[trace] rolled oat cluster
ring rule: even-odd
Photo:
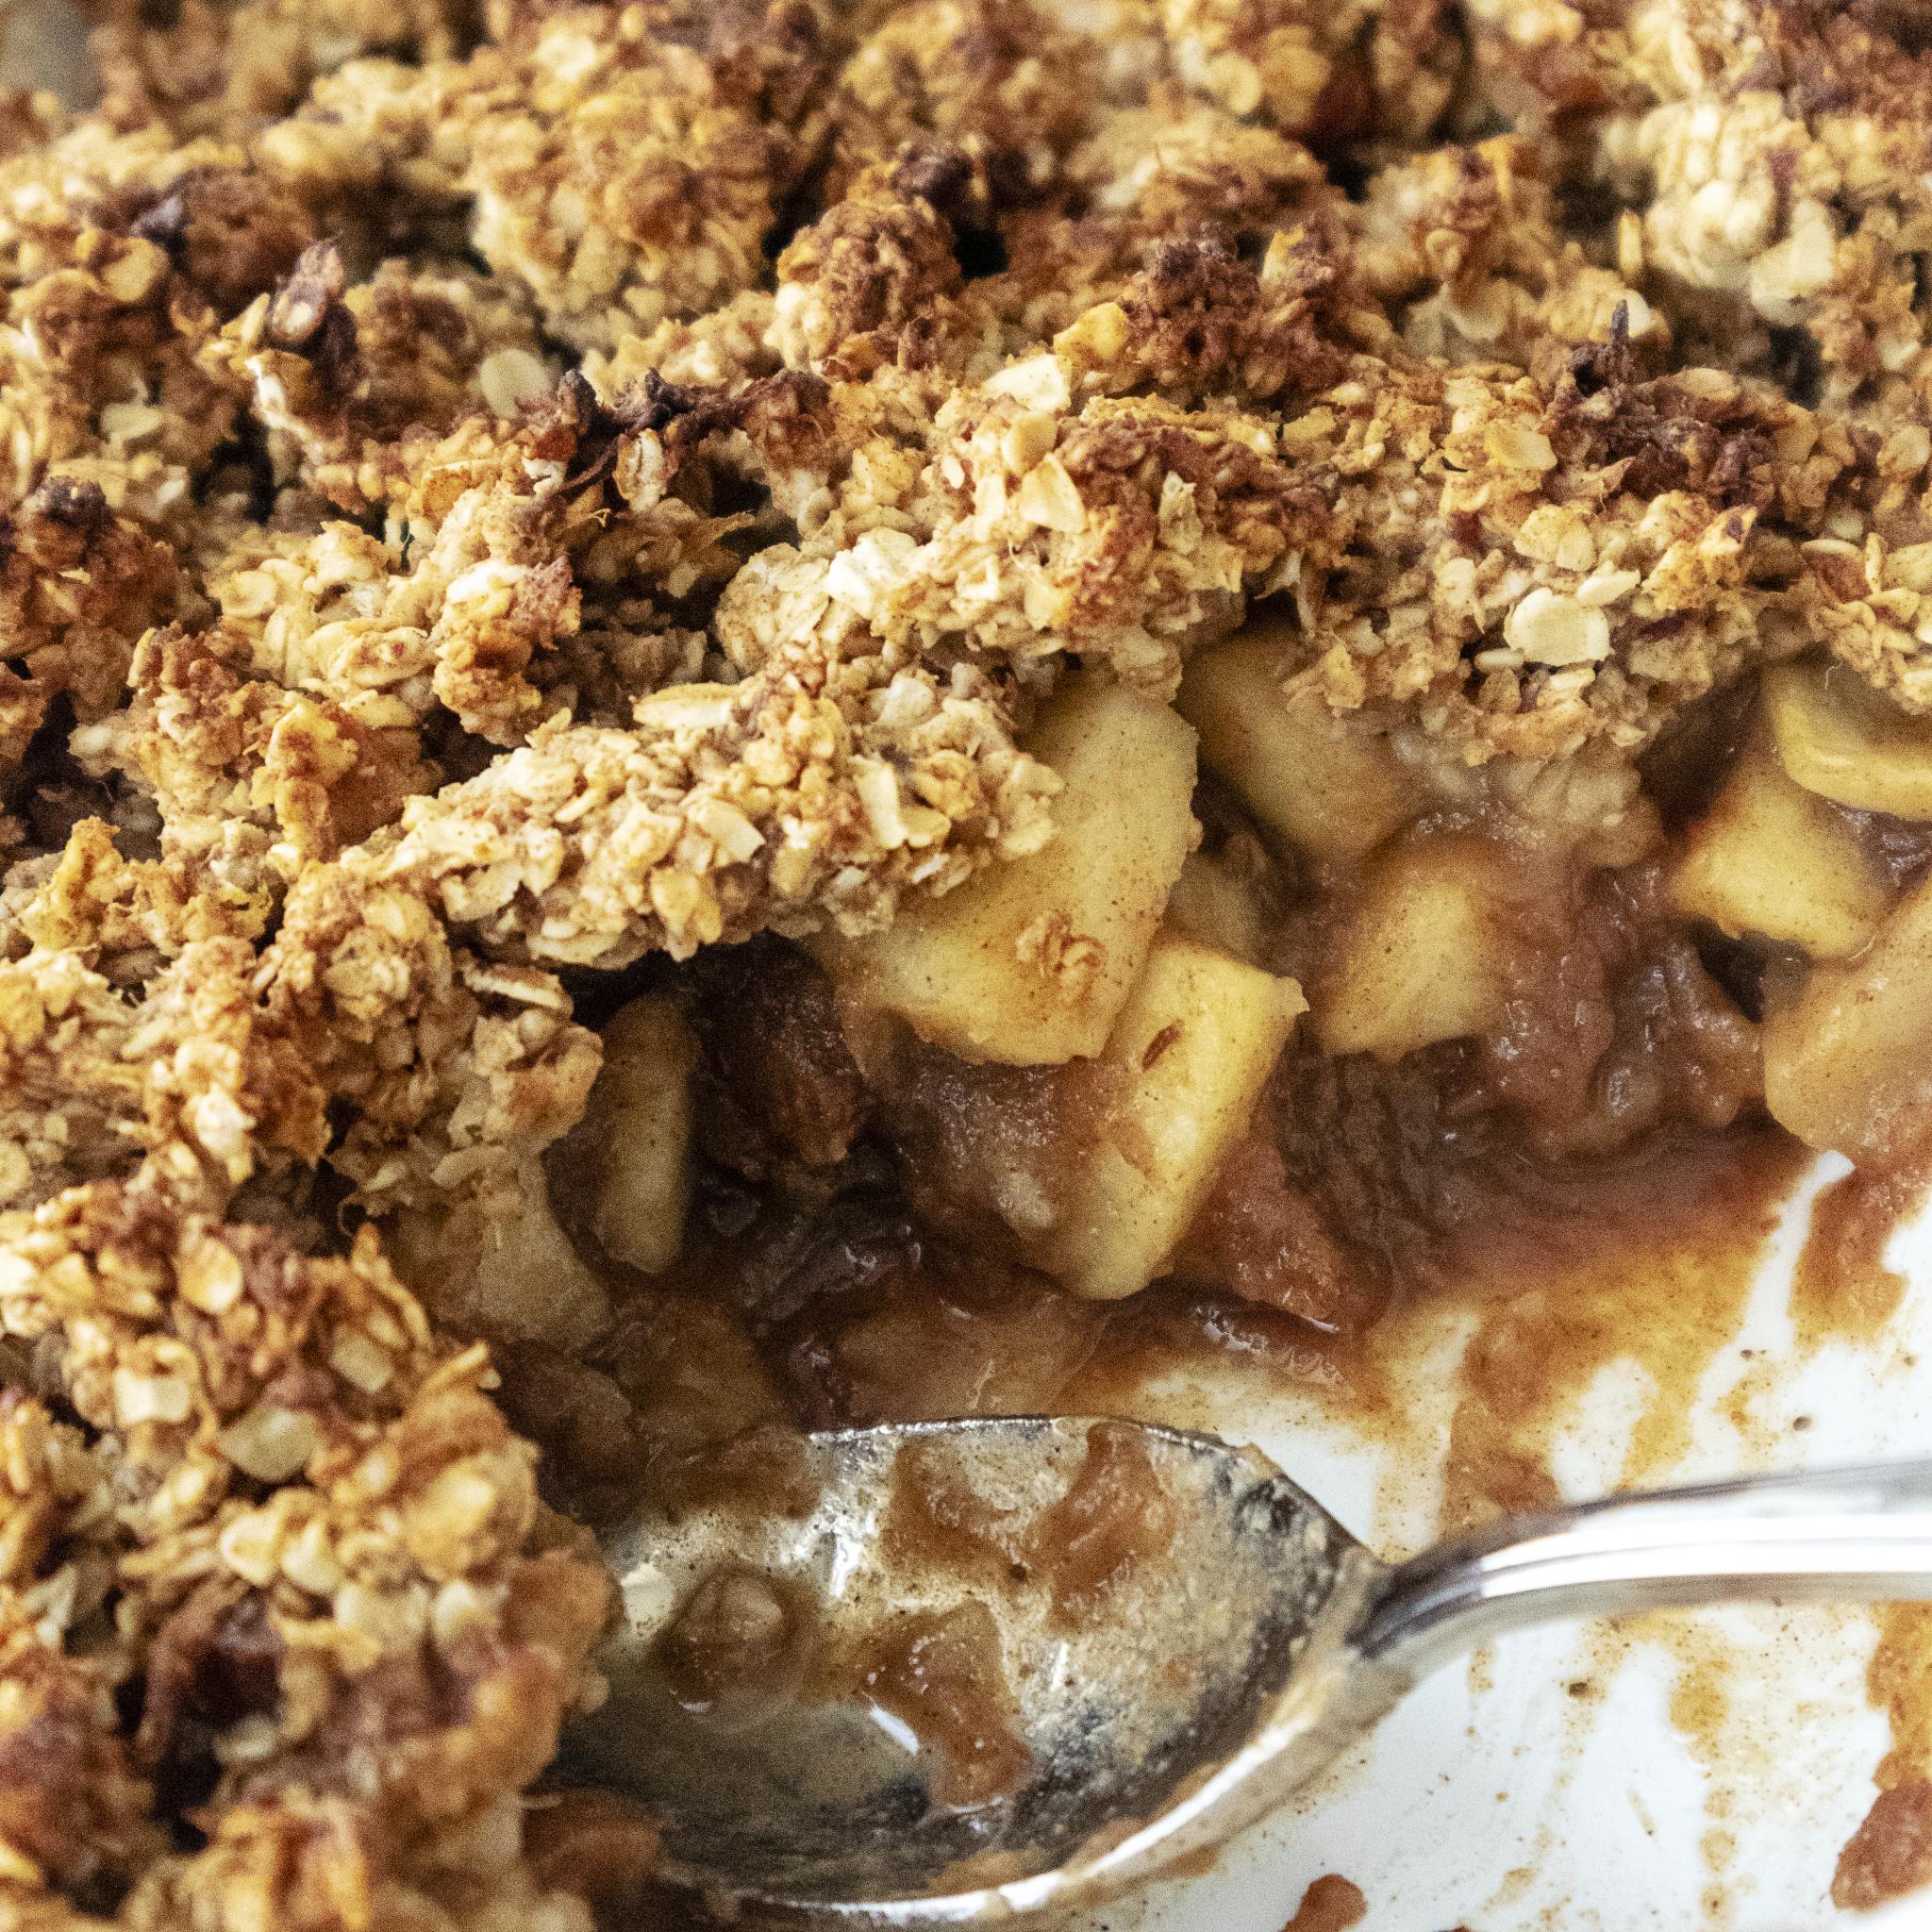
[[[1355,718],[1446,794],[1476,775],[1552,818],[1614,819],[1639,755],[1686,704],[1817,639],[1905,711],[1932,712],[1931,59],[1910,6],[1819,0],[101,0],[93,108],[15,93],[0,106],[0,1923],[321,1932],[581,1932],[585,1857],[540,1856],[576,1828],[525,1804],[569,1712],[591,1703],[608,1585],[588,1537],[538,1501],[534,1456],[495,1407],[486,1336],[518,1332],[514,1307],[425,1309],[394,1272],[425,1228],[521,1229],[520,1267],[553,1240],[537,1158],[582,1118],[602,1049],[575,1013],[605,974],[768,933],[855,939],[1050,840],[1061,778],[1022,744],[1074,668],[1160,698],[1261,599],[1292,617],[1288,698]],[[599,1287],[565,1256],[556,1275],[596,1327]]]

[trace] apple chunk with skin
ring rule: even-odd
[[[1766,1105],[1774,1119],[1811,1146],[1840,1151],[1857,1160],[1889,1158],[1923,1142],[1932,1123],[1932,880],[1911,891],[1890,914],[1870,946],[1854,960],[1812,966],[1793,993],[1768,1000],[1763,1028]]]
[[[1391,1060],[1429,1044],[1482,1033],[1499,1020],[1524,949],[1519,880],[1507,847],[1471,833],[1446,833],[1397,841],[1366,867],[1359,900],[1343,923],[1312,995],[1317,1034],[1324,1050],[1332,1054],[1366,1052]]]
[[[1177,706],[1200,734],[1202,763],[1232,788],[1266,832],[1319,861],[1345,861],[1364,856],[1414,816],[1420,806],[1418,788],[1388,740],[1357,720],[1337,714],[1312,689],[1284,690],[1283,626],[1263,623],[1192,660],[1184,678]]]
[[[1683,911],[1709,920],[1732,938],[1749,934],[1798,946],[1813,958],[1842,958],[1859,952],[1875,934],[1892,897],[1888,883],[1837,808],[1790,777],[1773,750],[1767,731],[1754,734],[1706,816],[1693,826],[1670,879],[1671,897]]]
[[[1197,1213],[1227,1152],[1244,1132],[1305,999],[1294,980],[1273,975],[1188,939],[1160,935],[1097,1063],[1068,1074],[1091,1081],[1096,1102],[1091,1131],[1065,1194],[1066,1206],[1039,1257],[1043,1265],[1081,1295],[1111,1299],[1132,1294],[1157,1277]]]
[[[970,1060],[1044,1066],[1100,1052],[1141,970],[1167,900],[1193,838],[1194,732],[1170,707],[1141,693],[1081,673],[1047,705],[1025,748],[1062,778],[1052,841],[1038,853],[988,868],[944,897],[905,905],[890,928],[860,940],[825,941],[820,957],[858,1006],[901,1016],[920,1038]]]

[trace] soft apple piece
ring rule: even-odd
[[[617,1014],[603,1036],[604,1060],[582,1124],[573,1136],[572,1154],[580,1155],[594,1175],[590,1228],[606,1256],[646,1273],[658,1274],[672,1265],[682,1248],[689,1187],[689,1149],[691,1127],[691,1078],[696,1065],[697,1046],[675,1000],[648,995],[632,1002]]]
[[[1220,856],[1197,851],[1188,856],[1169,899],[1164,922],[1166,928],[1254,965],[1260,961],[1265,942],[1265,920],[1255,892],[1235,866]]]
[[[1764,702],[1779,758],[1790,777],[1807,790],[1840,805],[1917,820],[1932,819],[1932,718],[1910,714],[1870,687],[1853,669],[1828,658],[1808,658],[1767,668],[1762,678]]]
[[[1749,934],[1798,946],[1814,958],[1847,958],[1869,943],[1883,919],[1891,896],[1889,884],[1839,809],[1789,775],[1761,731],[1749,741],[1708,811],[1690,830],[1671,879],[1672,899],[1686,913],[1709,920],[1732,938]]]
[[[1036,854],[987,869],[944,897],[903,906],[892,926],[859,941],[831,941],[821,955],[845,991],[862,1006],[899,1014],[920,1037],[968,1059],[1027,1065],[1055,1064],[1100,1053],[1144,963],[1168,897],[1193,838],[1194,732],[1170,707],[1135,691],[1083,673],[1046,707],[1026,747],[1063,779],[1051,842]]]
[[[1385,734],[1332,710],[1315,690],[1286,691],[1283,626],[1260,623],[1191,661],[1183,681],[1178,708],[1200,734],[1202,763],[1231,787],[1266,831],[1317,860],[1347,862],[1372,850],[1415,815],[1420,804],[1417,788]]]
[[[1512,981],[1514,960],[1521,948],[1507,849],[1493,841],[1463,832],[1402,841],[1369,861],[1357,905],[1344,922],[1313,993],[1315,1025],[1322,1048],[1331,1054],[1366,1052],[1391,1060],[1425,1045],[1484,1032],[1499,1019]]]
[[[580,1258],[554,1214],[542,1167],[533,1157],[520,1163],[514,1185],[496,1185],[476,1199],[399,1210],[383,1224],[386,1246],[400,1274],[440,1318],[460,1331],[494,1341],[540,1341],[564,1351],[580,1350],[609,1327],[610,1305],[604,1286]]]
[[[1811,1146],[1837,1150],[1859,1160],[1890,1158],[1924,1138],[1932,1109],[1932,880],[1908,894],[1887,918],[1871,945],[1854,960],[1812,966],[1793,993],[1768,1001],[1763,1028],[1766,1104],[1774,1118]]]
[[[1091,1077],[1098,1099],[1090,1141],[1067,1193],[1067,1206],[1039,1258],[1079,1294],[1110,1299],[1134,1293],[1158,1275],[1197,1212],[1225,1155],[1243,1133],[1305,999],[1294,980],[1274,976],[1190,940],[1161,934]]]

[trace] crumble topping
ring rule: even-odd
[[[584,1931],[574,1833],[649,1853],[635,1819],[525,1811],[566,1714],[592,1704],[608,1584],[587,1536],[547,1511],[482,1342],[603,1332],[608,1299],[551,1214],[540,1157],[582,1120],[605,1049],[578,1010],[617,972],[758,937],[862,939],[1052,846],[1062,777],[1026,748],[1036,718],[1084,676],[1168,702],[1191,660],[1256,617],[1281,622],[1280,697],[1395,746],[1418,797],[1483,799],[1608,864],[1649,851],[1635,761],[1699,698],[1819,642],[1901,713],[1932,712],[1932,356],[1918,263],[1931,231],[1932,58],[1892,7],[1756,0],[188,0],[168,10],[100,0],[94,107],[16,93],[0,114],[0,1907],[23,1924]],[[1615,1017],[1619,1053],[1719,1001],[1683,941]],[[448,1240],[496,1257],[438,1302],[421,1257]],[[1090,940],[1033,924],[1024,956],[1099,971]],[[1756,1036],[1737,1021],[1721,1102],[1748,1087]],[[519,1307],[539,1263],[567,1320]]]

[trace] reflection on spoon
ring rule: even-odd
[[[987,1922],[1106,1897],[1221,1843],[1279,1803],[1437,1665],[1507,1630],[1554,1617],[1611,1614],[1729,1598],[1838,1600],[1932,1596],[1932,1463],[1665,1491],[1503,1523],[1390,1569],[1260,1455],[1203,1436],[1108,1420],[978,1419],[829,1432],[809,1439],[809,1476],[786,1512],[711,1501],[642,1515],[608,1541],[625,1610],[604,1660],[612,1696],[566,1740],[566,1769],[644,1800],[662,1824],[670,1874],[782,1923],[908,1926]]]

